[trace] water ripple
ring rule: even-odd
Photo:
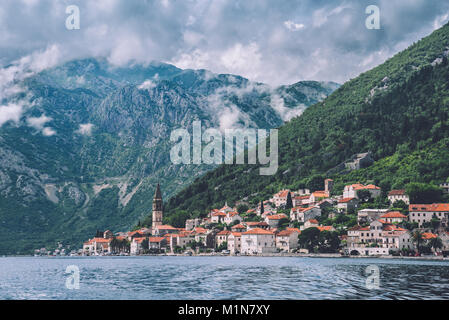
[[[76,257],[64,258],[0,258],[0,299],[445,299],[449,298],[449,263],[445,261],[428,261],[373,259],[343,259],[266,257]],[[64,287],[68,276],[65,272],[67,265],[77,265],[80,270],[80,290],[70,290]],[[377,265],[380,271],[380,289],[367,289],[365,270],[368,265]]]

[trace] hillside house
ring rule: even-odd
[[[401,200],[405,203],[410,205],[410,201],[409,197],[404,189],[399,189],[401,190],[391,190],[388,194],[388,199],[392,205],[397,201]]]
[[[409,205],[409,220],[412,222],[417,222],[420,228],[424,222],[430,222],[432,219],[434,217],[442,221],[442,225],[445,226],[447,225],[447,220],[449,216],[449,203],[436,203],[432,204],[413,204]]]
[[[260,254],[273,253],[277,251],[276,248],[275,234],[271,231],[259,228],[255,228],[248,231],[242,233],[241,238],[241,245],[242,249],[240,253],[249,255]]]

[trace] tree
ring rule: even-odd
[[[359,199],[361,201],[365,203],[370,201],[371,199],[371,194],[369,190],[364,189],[362,190],[358,190],[357,192],[357,196]]]
[[[218,247],[217,250],[220,251],[227,250],[227,241],[222,242]]]
[[[149,240],[150,239],[146,238],[142,241],[141,246],[143,253],[148,253],[149,249]]]
[[[409,211],[408,210],[409,206],[402,200],[396,200],[392,205],[393,208],[398,209],[401,213],[405,213]]]
[[[284,208],[289,209],[293,208],[292,197],[290,192],[288,192],[286,203],[286,207]]]
[[[262,201],[261,199],[260,206],[260,215],[263,215],[264,211],[263,199]]]
[[[409,183],[406,187],[406,192],[410,198],[410,203],[415,204],[429,204],[438,202],[442,201],[442,189],[437,186],[431,184],[421,183]]]
[[[437,250],[435,249],[440,249],[444,246],[443,245],[441,238],[437,237],[435,238],[431,238],[429,241],[429,246],[434,249],[435,252]]]
[[[240,215],[246,212],[247,210],[248,212],[249,207],[245,204],[241,204],[237,207],[237,211],[239,214]]]
[[[280,230],[284,230],[289,224],[290,223],[288,218],[281,218],[278,223],[278,229]]]
[[[308,189],[310,189],[312,192],[318,190],[322,190],[323,186],[323,182],[325,178],[325,176],[321,175],[312,175],[307,181],[306,185]]]
[[[319,239],[320,233],[319,229],[315,227],[311,227],[313,228],[308,228],[302,231],[300,235],[299,236],[298,241],[301,248],[305,248],[309,250],[310,251],[314,251],[314,250],[319,243]]]
[[[419,255],[420,252],[421,244],[423,241],[423,236],[421,231],[419,230],[415,230],[412,234],[412,238],[413,242],[417,244],[417,249]]]
[[[339,237],[337,232],[327,231],[321,231],[319,235],[319,251],[323,253],[330,253],[338,251],[341,241]]]
[[[431,228],[434,230],[438,229],[440,225],[441,221],[437,218],[436,214],[434,214],[430,222]]]

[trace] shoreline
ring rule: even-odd
[[[411,256],[398,256],[384,255],[362,256],[344,256],[340,254],[304,254],[286,253],[278,254],[274,253],[270,254],[250,255],[239,255],[205,254],[194,254],[190,255],[186,254],[172,254],[154,254],[132,255],[123,256],[115,255],[91,256],[44,256],[22,255],[13,255],[1,256],[0,258],[22,257],[45,258],[93,258],[116,257],[152,257],[150,256],[159,257],[249,257],[253,258],[268,257],[281,257],[290,258],[294,257],[301,258],[335,258],[340,259],[344,258],[355,259],[390,259],[428,261],[449,261],[449,257],[437,256],[421,256],[417,257]]]

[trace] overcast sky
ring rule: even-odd
[[[329,80],[341,83],[381,63],[386,59],[446,23],[449,17],[449,1],[415,0],[346,1],[328,0],[170,0],[98,0],[86,1],[68,0],[2,0],[0,6],[0,63],[5,64],[24,56],[51,48],[50,65],[64,60],[93,56],[105,56],[112,64],[123,65],[131,61],[146,62],[154,60],[172,63],[181,68],[203,68],[218,73],[232,73],[273,85],[293,83],[300,80]],[[368,30],[365,26],[365,8],[372,3],[380,8],[380,30]],[[80,10],[80,30],[66,30],[65,22],[69,14],[65,13],[67,5],[78,5]]]

